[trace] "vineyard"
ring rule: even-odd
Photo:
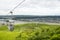
[[[33,23],[29,23],[25,24],[18,24],[14,25],[14,31],[10,32],[12,31],[9,31],[6,25],[1,25],[0,28],[0,40],[60,40],[60,25],[51,25],[45,24]]]

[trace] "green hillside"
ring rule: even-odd
[[[18,24],[14,25],[14,31],[10,32],[12,31],[9,31],[6,25],[0,26],[0,40],[60,40],[60,25],[51,25],[45,24],[33,23],[28,23],[26,24]]]

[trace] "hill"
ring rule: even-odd
[[[12,32],[8,30],[6,25],[2,25],[2,27],[0,27],[0,40],[60,40],[60,25],[51,25],[45,24],[33,23],[28,23],[30,24],[26,23],[28,24],[18,24],[14,25],[14,31],[12,31]]]

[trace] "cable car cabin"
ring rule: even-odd
[[[12,20],[8,20],[7,25],[9,30],[12,31],[14,30],[14,21]]]
[[[9,24],[8,27],[9,30],[12,31],[14,30],[14,25],[13,24]]]

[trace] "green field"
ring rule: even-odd
[[[12,32],[8,30],[7,26],[5,25],[0,26],[0,40],[60,40],[60,25],[51,25],[45,24],[33,23],[29,23],[25,24],[18,24],[14,25],[14,31],[12,31]]]

